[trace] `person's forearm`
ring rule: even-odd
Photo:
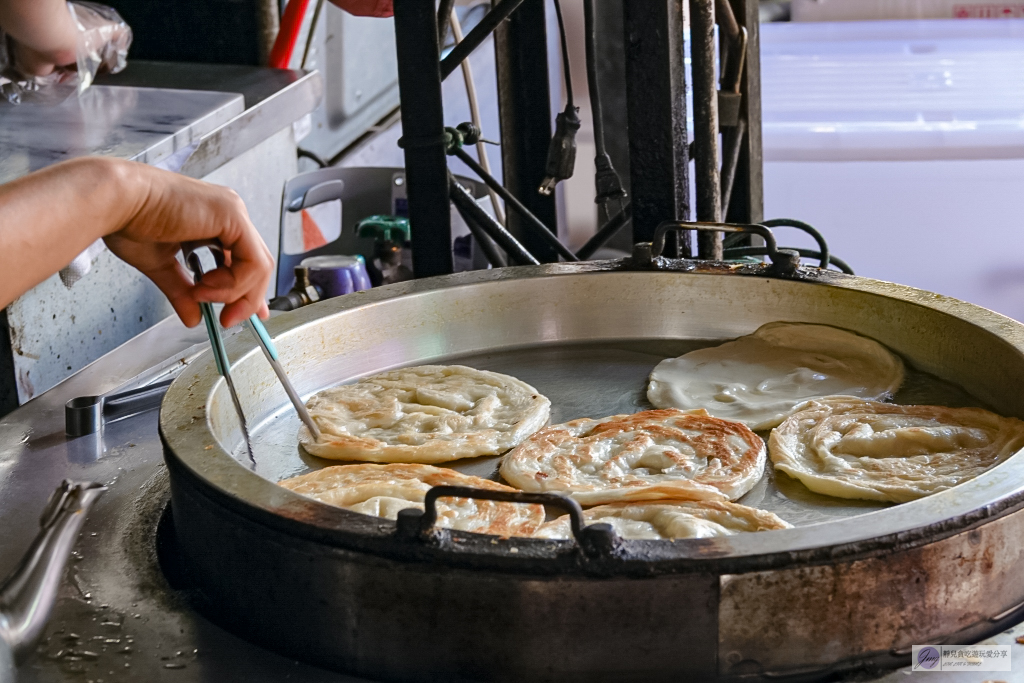
[[[147,185],[131,163],[112,159],[88,158],[62,163],[29,175],[0,187],[0,307],[6,306],[18,296],[66,265],[93,242],[120,229],[134,215],[144,198]]]
[[[64,0],[0,0],[0,27],[17,42],[18,46],[26,49],[19,55],[29,63],[22,66],[34,71],[42,64],[61,65],[74,63],[76,58],[77,30]]]

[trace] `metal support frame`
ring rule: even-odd
[[[691,58],[693,83],[695,184],[696,188],[696,217],[698,221],[721,222],[721,189],[719,169],[719,137],[718,90],[715,74],[716,53],[715,42],[715,16],[713,0],[690,0]],[[722,239],[720,233],[702,232],[698,234],[698,253],[701,258],[722,259]]]
[[[694,98],[694,144],[689,146],[686,122],[683,25],[685,0],[614,0],[621,3],[624,83],[610,84],[611,100],[623,93],[628,132],[631,206],[614,216],[578,254],[588,256],[633,217],[633,242],[650,241],[661,221],[690,219],[689,164],[691,150],[695,161],[696,219],[720,223],[724,213],[730,221],[756,223],[763,219],[758,11],[757,0],[689,0]],[[451,0],[441,0],[440,16],[433,0],[403,0],[395,4],[395,16],[410,218],[413,225],[414,274],[420,277],[452,272],[450,209],[445,152],[449,152],[443,121],[441,81],[493,31],[495,35],[504,178],[503,196],[515,198],[507,234],[526,254],[543,262],[576,258],[557,241],[556,229],[538,233],[545,226],[557,226],[555,199],[535,192],[545,174],[546,153],[552,134],[545,0],[499,0],[480,24],[443,61],[437,58]],[[715,8],[725,23],[728,93],[720,95],[715,78]],[[698,234],[698,255],[702,258],[722,258],[722,239],[712,232]],[[719,98],[726,97],[725,148],[724,168],[719,171]],[[689,233],[668,245],[669,255],[695,256]],[[488,221],[476,221],[474,233],[489,234],[494,230]],[[474,213],[467,203],[462,213]]]
[[[658,225],[665,220],[685,220],[689,215],[688,152],[686,118],[682,0],[623,0],[625,56],[625,79],[630,157],[629,167],[634,242],[651,241]],[[683,234],[682,241],[683,255],[692,255],[688,234]],[[669,254],[676,248],[669,244]]]
[[[730,0],[734,15],[739,25],[747,29],[747,46],[744,72],[741,77],[741,90],[743,97],[740,114],[746,129],[739,146],[739,152],[729,205],[724,217],[728,222],[749,223],[759,223],[764,220],[763,197],[763,167],[761,113],[760,44],[758,5],[758,0]]]
[[[447,164],[436,9],[434,0],[401,0],[394,5],[394,21],[396,37],[404,149],[414,274],[418,278],[451,273],[454,268],[451,244],[451,223]]]
[[[503,183],[512,195],[516,196],[539,221],[548,226],[558,226],[555,195],[543,196],[536,191],[544,179],[547,153],[552,134],[552,118],[549,85],[545,0],[523,0],[516,11],[496,28],[495,42],[503,167]],[[508,229],[523,245],[542,262],[558,262],[558,253],[543,239],[531,233],[523,216],[516,212],[509,212],[507,218]],[[510,2],[505,0],[499,6]]]

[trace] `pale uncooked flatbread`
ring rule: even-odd
[[[685,409],[704,408],[716,417],[740,421],[755,430],[766,430],[779,424],[803,401],[826,396],[843,395],[875,400],[884,398],[897,390],[903,381],[904,368],[900,359],[878,342],[854,333],[826,325],[769,323],[747,336],[713,347],[698,350],[660,362],[651,373],[647,396],[655,407]]]
[[[373,516],[395,519],[399,510],[407,508],[423,509],[425,494],[433,486],[447,485],[468,486],[482,489],[508,491],[515,490],[496,482],[460,473],[450,469],[418,464],[359,464],[329,467],[279,482],[281,486],[324,503]],[[544,521],[545,514],[543,506],[460,498],[442,498],[437,501],[438,526],[468,531],[506,536],[531,536]]]
[[[321,439],[314,441],[306,427],[300,428],[299,439],[304,449],[312,455],[329,459],[380,462],[437,463],[472,457],[500,454],[515,446],[546,423],[549,417],[550,401],[531,386],[507,375],[456,365],[445,366],[425,365],[386,372],[320,392],[307,401],[309,412],[321,431]]]
[[[618,503],[598,506],[584,511],[585,524],[609,523],[619,537],[629,539],[647,540],[719,537],[741,533],[791,528],[789,524],[772,513],[731,502],[666,500],[654,502]],[[565,515],[543,525],[534,535],[539,538],[562,539],[572,538],[569,516]]]
[[[896,502],[905,502],[945,490],[979,475],[1024,447],[1024,422],[1011,418],[1005,418],[980,408],[950,408],[934,406],[910,406],[833,398],[809,402],[772,432],[770,438],[770,456],[777,469],[799,480],[812,491],[837,497]]]
[[[530,492],[565,492],[584,505],[669,498],[704,500],[723,500],[736,499],[751,489],[763,474],[766,458],[764,442],[741,423],[713,418],[704,411],[685,411],[670,409],[649,411],[600,419],[581,419],[544,428],[504,457],[500,469],[501,476],[513,486]]]

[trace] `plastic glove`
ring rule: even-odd
[[[27,102],[47,104],[59,103],[76,92],[83,92],[92,82],[101,68],[114,74],[126,67],[128,50],[132,40],[131,29],[113,8],[90,2],[68,2],[67,7],[77,29],[76,62],[74,66],[56,68],[49,74],[38,76],[26,74],[17,64],[15,43],[0,30],[0,94],[12,104]]]

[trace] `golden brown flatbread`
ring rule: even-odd
[[[772,432],[769,442],[771,459],[777,469],[799,480],[812,491],[837,497],[896,502],[905,502],[945,490],[977,476],[1011,456],[1024,446],[1024,421],[1002,417],[983,409],[914,405],[910,406],[835,398],[808,402]]]
[[[585,524],[608,523],[613,527],[617,535],[623,538],[643,540],[706,538],[769,530],[791,528],[789,524],[772,513],[731,502],[676,500],[661,500],[650,502],[604,504],[584,511]],[[565,515],[543,525],[534,535],[539,538],[562,539],[572,538],[569,516]]]
[[[527,492],[566,492],[584,506],[613,502],[682,498],[698,500],[734,500],[750,490],[763,474],[766,458],[764,441],[741,423],[710,417],[705,410],[687,411],[668,409],[594,419],[581,419],[542,429],[504,457],[500,469],[501,476],[510,484]]]
[[[395,519],[399,510],[407,508],[423,509],[425,494],[432,486],[449,485],[467,486],[490,490],[515,491],[509,487],[496,482],[460,473],[450,469],[418,464],[355,464],[329,467],[279,482],[281,486],[321,502],[369,515]],[[531,536],[546,519],[543,506],[460,498],[442,498],[437,501],[438,526],[502,536]]]
[[[300,444],[310,454],[327,459],[405,463],[439,463],[464,458],[500,454],[515,446],[546,423],[549,417],[550,401],[531,386],[507,375],[456,365],[425,365],[386,372],[317,393],[306,404],[321,433],[321,438],[315,441],[304,426],[299,431]]]

